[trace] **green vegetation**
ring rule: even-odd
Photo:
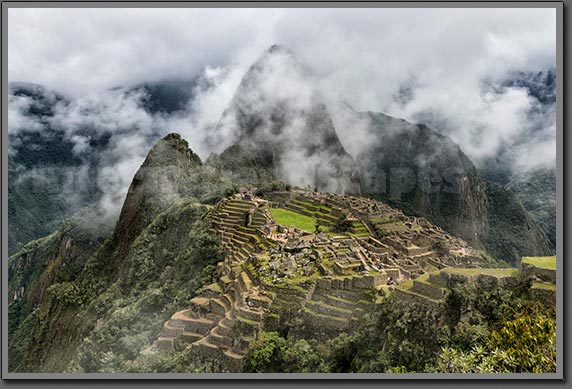
[[[114,243],[111,239],[87,261],[87,266],[72,278],[62,279],[60,274],[66,274],[67,266],[59,268],[53,267],[52,276],[48,273],[50,266],[36,270],[39,280],[47,276],[53,283],[46,291],[44,302],[36,310],[23,299],[10,304],[10,371],[124,372],[157,364],[164,367],[163,362],[139,358],[139,352],[150,344],[157,336],[163,323],[174,312],[187,307],[189,301],[203,284],[212,282],[217,263],[223,258],[217,240],[207,233],[207,228],[202,218],[207,207],[197,206],[193,198],[186,203],[179,204],[158,215],[133,242],[127,256],[122,259],[121,267],[115,267],[115,277],[111,277],[110,258],[105,246]],[[41,253],[42,242],[32,244],[26,249]],[[48,239],[45,243],[49,247],[59,248]],[[48,250],[44,255],[49,259],[51,254]],[[175,362],[172,369],[180,369]],[[20,277],[31,277],[26,272]],[[40,265],[42,256],[37,256]],[[32,293],[29,298],[36,299]],[[17,261],[17,256],[10,261]]]
[[[441,271],[454,274],[459,274],[469,276],[480,275],[478,274],[497,276],[516,276],[519,274],[519,270],[514,268],[484,268],[447,268]]]
[[[302,230],[316,233],[323,232],[330,236],[347,235],[352,236],[365,237],[370,235],[361,221],[353,222],[349,221],[345,216],[343,217],[344,221],[340,221],[341,230],[337,231],[332,227],[321,225],[318,219],[287,209],[274,207],[269,209],[272,217],[278,224],[285,226],[294,226]]]
[[[554,256],[547,256],[545,257],[523,257],[522,262],[523,264],[527,264],[531,265],[535,267],[554,270],[556,269],[556,257]]]
[[[475,345],[468,351],[447,347],[442,350],[437,367],[439,371],[454,373],[544,373],[556,371],[556,332],[554,319],[537,313],[533,315],[524,314],[512,320],[505,322],[500,329],[493,331],[481,344]]]
[[[332,226],[332,231],[337,233],[344,234],[350,231],[352,227],[353,226],[351,221],[349,220],[345,214],[341,214],[337,219],[333,227]]]
[[[310,232],[314,231],[317,221],[316,219],[311,217],[300,214],[299,213],[281,208],[270,208],[270,212],[274,220],[279,224],[286,226],[294,226],[302,230]]]
[[[531,286],[533,288],[542,289],[546,290],[555,291],[556,289],[556,285],[547,283],[539,282],[533,282]]]
[[[259,332],[259,338],[255,343],[248,354],[245,363],[244,372],[270,373],[274,372],[297,373],[312,373],[325,371],[322,358],[316,353],[315,348],[307,340],[294,337],[283,338],[276,332]]]

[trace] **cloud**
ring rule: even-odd
[[[208,143],[209,136],[229,104],[245,72],[271,44],[279,43],[291,49],[309,72],[333,116],[340,139],[350,153],[355,155],[369,142],[359,127],[348,126],[337,107],[343,100],[359,111],[380,111],[415,122],[422,121],[450,136],[476,162],[493,155],[508,144],[514,148],[512,159],[515,169],[529,169],[537,162],[546,165],[555,164],[555,117],[552,107],[539,109],[537,100],[522,87],[488,88],[483,86],[484,78],[499,83],[515,70],[535,72],[555,66],[556,18],[554,9],[383,9],[144,9],[40,9],[10,8],[8,16],[8,54],[9,80],[35,82],[61,92],[69,101],[57,103],[55,113],[48,124],[65,132],[78,157],[89,155],[92,138],[81,129],[110,133],[109,147],[99,158],[99,185],[108,195],[105,202],[111,207],[119,202],[150,147],[160,136],[172,131],[180,132],[203,159],[230,144],[233,133],[222,133],[219,142]],[[144,92],[128,92],[128,88],[141,83],[169,79],[191,79],[199,76],[194,96],[185,110],[171,115],[151,114],[142,107]],[[14,135],[22,129],[41,131],[46,127],[45,119],[33,121],[24,114],[31,103],[21,96],[9,96],[9,132]],[[291,90],[276,89],[274,93],[299,98],[305,88],[293,84]],[[537,159],[526,158],[526,153],[542,156]],[[525,134],[532,134],[527,142],[521,143]],[[277,88],[269,79],[267,88]]]

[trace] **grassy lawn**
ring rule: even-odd
[[[518,269],[510,268],[497,268],[499,269],[491,268],[486,269],[482,268],[448,268],[441,270],[444,272],[469,276],[474,275],[482,274],[486,275],[501,276],[514,276],[518,275]]]
[[[375,227],[381,230],[390,230],[388,231],[403,229],[401,228],[405,228],[405,224],[403,222],[399,221],[393,221],[391,222],[379,223],[375,223]]]
[[[523,257],[522,262],[539,268],[542,268],[555,270],[556,268],[556,257],[554,256],[548,256],[546,257]]]
[[[271,208],[270,211],[272,217],[278,224],[286,226],[294,226],[298,228],[310,232],[315,232],[316,219],[312,217],[307,216],[288,210],[281,208]]]
[[[293,211],[281,208],[270,208],[270,212],[273,219],[279,224],[288,227],[292,225],[302,230],[310,232],[315,232],[316,218],[307,216]],[[349,233],[349,235],[354,236],[363,237],[370,236],[369,234],[361,222],[356,222],[358,226],[362,225],[358,233]],[[328,226],[320,225],[320,228],[329,236],[339,236],[347,234],[334,233]]]
[[[532,288],[550,290],[556,290],[556,285],[552,284],[545,283],[533,282],[532,284]]]

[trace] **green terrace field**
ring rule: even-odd
[[[293,211],[288,210],[281,208],[271,208],[270,211],[272,218],[279,224],[286,226],[294,226],[300,229],[305,231],[314,232],[316,224],[316,220],[315,218],[300,214]]]
[[[453,274],[458,274],[468,276],[478,275],[479,274],[497,276],[515,276],[519,273],[518,269],[512,268],[454,268],[452,267],[441,270],[445,272]]]
[[[389,217],[373,218],[370,221],[374,224],[377,229],[389,231],[399,230],[405,228],[405,224],[401,221],[393,218],[390,215]],[[416,231],[422,229],[421,226],[416,225],[414,228]]]
[[[532,284],[532,288],[548,290],[555,291],[556,289],[556,285],[552,284],[537,282],[533,282]]]
[[[270,208],[270,212],[272,217],[278,224],[286,226],[294,226],[302,230],[310,232],[315,232],[317,220],[316,218],[300,214],[300,213],[282,208]],[[352,230],[354,231],[347,234],[351,236],[366,237],[370,235],[364,225],[361,221],[354,221],[352,224]],[[333,232],[329,226],[320,225],[321,229],[330,236],[335,236],[340,234]]]
[[[548,256],[544,257],[523,257],[522,262],[523,264],[527,264],[540,268],[555,270],[556,268],[556,257],[554,256]]]

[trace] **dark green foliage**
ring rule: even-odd
[[[101,276],[101,271],[110,260],[107,256],[109,251],[104,247],[88,261],[88,267],[71,282],[56,283],[49,287],[39,313],[24,314],[21,309],[26,309],[22,301],[11,304],[11,326],[14,339],[28,339],[32,334],[36,342],[11,342],[11,365],[15,371],[60,371],[67,367],[68,371],[103,372],[125,371],[138,358],[139,352],[155,339],[164,321],[174,312],[185,307],[201,285],[212,281],[217,262],[222,258],[217,241],[208,234],[202,217],[206,211],[205,207],[196,205],[190,200],[159,215],[135,240],[120,267],[115,269],[115,278]],[[17,364],[15,357],[22,356]],[[123,271],[123,277],[117,277]]]
[[[282,361],[280,360],[282,348],[285,348],[286,340],[279,336],[277,332],[261,332],[259,342],[251,349],[245,362],[244,371],[247,372],[278,372],[282,367]]]
[[[322,229],[319,223],[317,222],[316,221],[315,228],[314,232],[317,234],[321,233],[322,231]]]
[[[332,226],[332,231],[338,233],[346,233],[351,230],[352,226],[352,222],[351,222],[344,213],[337,218],[335,223],[333,227]]]
[[[200,218],[205,212],[204,208],[190,204],[161,214],[143,233],[135,242],[127,259],[130,269],[125,278],[119,279],[116,285],[120,288],[110,287],[109,292],[116,297],[109,298],[107,292],[99,299],[107,309],[102,320],[84,341],[80,347],[78,355],[69,367],[74,371],[104,371],[110,368],[108,361],[114,361],[113,369],[118,372],[129,369],[134,360],[138,360],[140,351],[149,345],[157,336],[163,323],[172,313],[185,307],[198,288],[204,284],[212,282],[217,262],[221,260],[221,251],[217,241],[207,233],[206,227]],[[181,245],[180,235],[188,236]],[[156,368],[165,367],[164,359]],[[144,365],[149,362],[143,362],[138,362]]]
[[[556,330],[554,318],[537,312],[533,314],[522,314],[513,320],[505,321],[501,328],[494,331],[489,336],[483,336],[479,342],[467,350],[451,347],[444,348],[439,356],[438,364],[438,371],[452,373],[545,373],[556,372]]]
[[[280,372],[291,373],[296,372],[303,373],[318,372],[323,371],[324,368],[322,359],[311,345],[306,340],[293,337],[283,338],[276,332],[261,332],[258,339],[247,355],[244,368],[244,372],[260,373]]]
[[[401,302],[392,297],[385,298],[371,317],[353,334],[343,333],[326,343],[324,352],[319,354],[330,372],[385,372],[392,373],[415,372],[518,372],[526,371],[545,372],[555,371],[555,312],[539,306],[536,302],[530,300],[526,292],[529,280],[522,279],[516,287],[506,290],[493,287],[486,282],[458,285],[451,290],[444,311],[438,312],[420,305]]]

